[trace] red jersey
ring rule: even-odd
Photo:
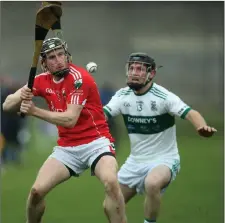
[[[109,131],[108,125],[105,118],[102,106],[98,89],[94,79],[86,70],[80,67],[75,66],[73,63],[69,65],[70,70],[69,74],[64,77],[58,81],[55,81],[52,74],[48,73],[43,73],[35,77],[33,92],[34,96],[39,96],[45,98],[48,104],[50,111],[63,112],[67,110],[67,104],[75,104],[84,106],[82,110],[79,118],[76,124],[73,128],[68,128],[60,126],[57,126],[58,130],[59,138],[57,142],[59,146],[75,146],[88,143],[92,141],[101,137],[105,137],[110,139],[110,141],[114,141]]]

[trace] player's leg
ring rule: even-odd
[[[120,183],[120,187],[124,198],[125,204],[129,202],[129,200],[131,200],[137,193],[135,188],[130,188],[126,185]]]
[[[172,177],[170,168],[168,166],[164,165],[158,165],[149,172],[145,179],[144,184],[146,194],[145,199],[144,205],[145,223],[152,222],[156,222],[159,213],[161,198],[161,190],[168,185]]]
[[[118,172],[118,180],[120,184],[121,191],[122,191],[125,202],[126,204],[131,199],[137,194],[137,187],[141,180],[140,176],[136,171],[138,170],[139,174],[141,172],[138,166],[137,167],[137,163],[134,162],[128,157],[126,161],[121,167]]]
[[[27,206],[27,223],[40,223],[41,221],[42,216],[44,213],[45,207],[44,198],[47,193],[57,185],[66,180],[70,178],[70,173],[66,166],[55,158],[50,158],[45,161],[45,162],[40,169],[36,179],[31,189],[28,197]]]
[[[105,199],[103,204],[104,208],[104,210],[107,216],[110,223],[126,223],[125,206],[124,200],[120,187],[117,176],[118,165],[116,160],[113,156],[107,155],[103,155],[105,156],[98,157],[100,158],[97,162],[94,168],[94,173],[103,184],[105,188]]]

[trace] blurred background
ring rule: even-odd
[[[177,223],[201,223],[223,222],[224,188],[223,167],[224,155],[223,145],[224,129],[224,87],[224,2],[63,2],[63,8],[62,25],[65,39],[67,42],[75,64],[84,66],[92,60],[98,64],[98,71],[94,76],[99,87],[103,104],[107,103],[116,90],[125,86],[125,64],[129,54],[136,51],[146,52],[155,59],[156,63],[164,66],[157,73],[155,81],[178,95],[188,104],[202,113],[208,123],[218,129],[218,133],[211,139],[200,138],[188,122],[177,119],[178,141],[181,157],[181,171],[176,180],[167,190],[163,198],[160,218],[158,222]],[[1,111],[1,155],[2,159],[1,168],[1,220],[5,223],[25,223],[25,204],[29,190],[41,165],[50,153],[57,140],[57,131],[54,126],[33,118],[20,119],[16,114],[8,114]],[[26,83],[33,55],[35,14],[41,2],[1,2],[1,103],[6,96]],[[103,189],[99,182],[87,171],[83,176],[77,179],[72,179],[51,192],[47,198],[48,207],[43,222],[65,223],[76,222],[106,222],[102,208],[102,203],[104,196]],[[129,140],[120,116],[110,123],[112,133],[117,141],[117,152],[120,166],[129,154]],[[143,222],[143,197],[137,196],[127,206],[127,212],[129,223]],[[39,99],[35,102],[42,107],[46,107],[44,101]],[[49,32],[48,37],[53,35]]]

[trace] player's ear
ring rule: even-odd
[[[71,54],[67,51],[66,55],[67,61],[68,63],[72,63],[72,58]]]
[[[147,70],[147,74],[150,80],[155,76],[156,72],[156,70],[155,69],[151,69],[151,68],[150,66]]]
[[[150,77],[153,78],[156,74],[156,70],[152,70],[150,73]]]
[[[47,61],[43,60],[41,62],[41,67],[44,72],[48,71],[47,70],[47,67],[46,62]]]

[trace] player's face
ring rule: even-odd
[[[127,77],[127,81],[128,83],[143,84],[146,82],[147,74],[147,70],[146,65],[142,64],[144,63],[137,62],[135,62],[133,63],[129,65],[128,64]]]
[[[49,52],[49,53],[46,54],[46,65],[49,71],[52,73],[68,68],[67,55],[65,54],[65,50],[63,48],[59,48]]]

